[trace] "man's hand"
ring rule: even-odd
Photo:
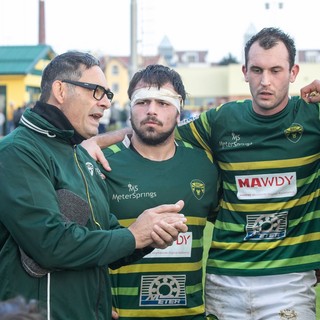
[[[117,130],[98,135],[83,141],[81,145],[85,148],[92,158],[101,163],[101,164],[106,171],[111,171],[111,168],[101,149],[105,148],[111,145],[119,142],[123,140],[126,134],[132,134],[132,128],[128,127],[121,129]]]
[[[164,248],[173,243],[177,239],[179,232],[186,232],[188,229],[185,223],[187,220],[183,214],[179,214],[185,203],[181,200],[174,204],[167,204],[148,209],[138,216],[135,222],[128,227],[134,236],[136,241],[136,250],[151,245],[160,248]]]
[[[111,171],[111,168],[100,147],[97,142],[96,137],[92,137],[92,138],[85,140],[81,143],[82,147],[84,147],[85,148],[92,158],[101,163],[105,170],[110,171]]]
[[[113,310],[112,311],[112,319],[117,320],[115,319],[119,319],[119,316],[117,312]]]
[[[164,221],[160,221],[160,223],[154,226],[154,230],[151,234],[153,241],[154,242],[150,245],[155,248],[164,249],[172,245],[174,241],[178,238],[179,233],[181,232],[183,233],[188,231],[188,227],[181,221],[175,222],[177,223],[170,224]]]
[[[300,90],[300,95],[302,99],[309,103],[313,103],[320,102],[320,80],[314,80],[312,83],[304,87]]]

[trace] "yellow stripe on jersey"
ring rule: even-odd
[[[204,226],[206,225],[207,219],[208,218],[195,217],[187,216],[187,225]],[[118,219],[119,222],[122,226],[127,227],[131,225],[136,219],[134,218],[130,218],[132,219]]]
[[[138,309],[116,309],[116,310],[120,316],[121,317],[138,317],[150,319],[151,317],[154,318],[162,319],[170,317],[179,317],[191,315],[197,315],[203,313],[204,313],[204,305],[202,304],[202,305],[197,307],[191,308],[175,308],[162,310],[160,309],[150,309],[149,306],[147,310],[142,308]]]
[[[251,261],[243,262],[239,262],[229,261],[227,262],[223,260],[219,260],[215,259],[213,264],[212,260],[208,260],[207,266],[226,269],[243,269],[241,270],[249,269],[253,270],[258,269],[265,269],[270,268],[270,265],[272,265],[272,268],[280,267],[284,267],[304,265],[308,263],[313,263],[320,260],[320,253],[315,255],[303,256],[303,259],[299,257],[284,259],[280,259],[268,261],[261,261],[249,262]]]
[[[309,194],[298,199],[294,199],[289,201],[283,202],[277,202],[273,203],[269,202],[267,207],[265,203],[242,204],[231,203],[222,201],[221,203],[221,207],[228,210],[236,212],[255,212],[274,211],[288,209],[290,209],[296,206],[304,205],[312,201],[316,198],[320,196],[320,189],[317,189],[316,191]]]
[[[113,295],[121,295],[134,296],[136,297],[139,293],[140,287],[112,287],[111,290]],[[202,283],[198,284],[194,284],[186,287],[186,290],[187,294],[195,294],[193,293],[203,290]]]
[[[214,225],[215,229],[226,230],[232,231],[235,232],[243,233],[244,228],[243,224],[239,224],[217,220],[216,221]],[[312,211],[308,213],[302,217],[295,219],[290,219],[289,222],[289,226],[287,227],[291,228],[299,224],[299,223],[303,223],[311,220],[318,219],[320,218],[320,210],[315,210],[317,211]]]
[[[153,263],[149,264],[139,264],[124,266],[118,269],[114,270],[109,270],[110,274],[134,273],[139,272],[139,273],[144,272],[187,272],[200,270],[202,267],[202,260],[197,262],[191,263],[161,263],[157,264]]]
[[[211,153],[211,149],[210,148],[205,142],[202,138],[197,131],[193,122],[191,122],[190,125],[190,127],[195,138],[202,147],[206,151]]]
[[[115,153],[121,151],[121,150],[117,145],[113,145],[108,148],[110,149]]]
[[[218,242],[212,241],[211,246],[212,248],[217,249],[231,250],[254,251],[252,250],[258,251],[274,249],[280,247],[288,246],[316,241],[320,238],[320,232],[316,232],[314,233],[310,233],[306,235],[303,235],[295,237],[288,237],[280,240],[263,242],[254,241],[237,243],[238,242]]]
[[[136,297],[139,293],[139,287],[111,287],[112,295],[125,295],[132,296]]]
[[[232,171],[249,170],[267,169],[280,168],[286,168],[295,167],[312,163],[320,159],[320,153],[318,153],[313,155],[304,157],[291,159],[281,160],[255,161],[257,162],[243,162],[233,163],[217,162],[222,170]]]

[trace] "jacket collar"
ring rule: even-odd
[[[53,138],[57,136],[69,140],[71,144],[80,144],[85,138],[80,135],[73,127],[70,122],[61,110],[55,106],[38,101],[32,109],[26,110],[29,112],[25,112],[21,119],[22,124],[28,127],[33,130],[46,135],[51,138]]]

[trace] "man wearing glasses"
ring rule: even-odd
[[[68,80],[62,80],[62,82],[68,83],[70,84],[91,90],[93,90],[93,96],[96,100],[101,101],[105,94],[110,101],[111,102],[112,100],[114,95],[113,92],[110,91],[110,89],[106,89],[103,87],[99,85],[76,81]]]
[[[175,204],[168,204],[145,210],[134,223],[123,229],[109,210],[109,204],[105,195],[105,177],[99,169],[96,163],[78,143],[97,134],[99,121],[106,109],[110,108],[113,93],[108,89],[104,74],[95,58],[87,53],[68,52],[54,58],[44,70],[41,85],[42,94],[33,109],[27,109],[21,118],[19,127],[0,142],[0,300],[6,300],[21,295],[28,300],[33,299],[39,301],[40,308],[46,309],[47,319],[61,320],[74,319],[96,319],[107,320],[111,319],[111,294],[107,266],[117,267],[133,261],[152,251],[152,247],[165,248],[177,239],[178,233],[187,231],[185,216],[177,213],[183,208],[183,201],[179,201]]]

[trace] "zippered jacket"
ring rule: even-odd
[[[105,181],[96,163],[80,145],[73,145],[71,141],[75,131],[71,129],[66,130],[58,129],[33,110],[28,108],[21,118],[19,127],[0,142],[0,301],[21,295],[28,299],[36,299],[53,320],[111,319],[111,294],[107,266],[122,259],[129,263],[127,257],[135,252],[135,238],[128,229],[121,227],[114,215],[110,214],[106,193]],[[38,103],[45,111],[56,107]],[[54,113],[60,112],[61,120],[67,120],[59,110]]]

